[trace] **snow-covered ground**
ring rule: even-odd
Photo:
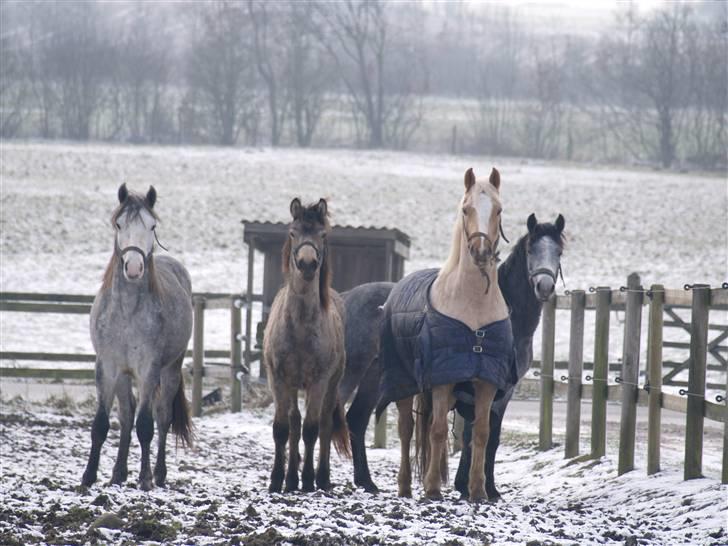
[[[179,148],[4,142],[0,144],[0,290],[94,294],[113,245],[109,219],[121,181],[141,192],[154,183],[159,195],[160,239],[189,268],[196,291],[240,292],[246,284],[241,219],[286,221],[291,197],[329,198],[334,224],[398,227],[413,238],[407,272],[443,262],[465,169],[471,166],[483,177],[494,164],[502,171],[505,231],[513,243],[525,232],[525,219],[533,211],[542,221],[565,215],[569,243],[562,262],[568,289],[624,285],[627,274],[637,270],[645,286],[656,282],[672,288],[701,281],[716,286],[728,279],[728,184],[724,177],[574,166],[508,159],[360,151]],[[349,462],[334,463],[335,491],[330,494],[270,496],[265,491],[272,453],[270,409],[245,411],[242,415],[213,414],[197,420],[198,440],[195,451],[170,452],[170,488],[145,494],[130,486],[76,491],[87,453],[92,404],[83,404],[66,416],[46,406],[6,400],[13,391],[4,384],[0,412],[0,543],[171,540],[178,542],[267,544],[286,539],[295,544],[458,543],[586,543],[725,544],[728,490],[717,482],[722,444],[721,425],[707,424],[704,479],[682,482],[683,416],[665,427],[664,472],[646,479],[643,469],[617,478],[614,448],[600,461],[566,462],[562,451],[536,452],[537,413],[515,405],[509,412],[498,471],[505,498],[503,503],[473,507],[451,495],[445,502],[432,504],[395,498],[398,455],[391,432],[389,450],[370,450],[371,468],[384,493],[374,498],[352,488]],[[0,317],[1,350],[91,352],[86,316],[32,315],[4,312]],[[224,349],[229,342],[229,317],[223,310],[206,313],[206,347]],[[120,515],[122,530],[86,532],[91,522],[104,511]],[[568,313],[558,312],[556,359],[567,359]],[[612,314],[611,360],[621,356],[621,313]],[[108,481],[118,432],[112,431],[102,459],[101,476]],[[587,314],[585,359],[592,359],[593,319]],[[727,323],[726,313],[712,313],[710,322]],[[256,268],[256,290],[262,287],[262,262]],[[136,469],[138,448],[133,449],[131,466]]]
[[[130,459],[130,480],[125,486],[107,486],[116,453],[118,426],[113,426],[102,454],[99,482],[87,491],[78,487],[90,441],[91,404],[59,409],[6,400],[0,418],[2,477],[0,484],[0,544],[58,543],[73,544],[99,540],[104,543],[172,542],[182,544],[451,544],[726,544],[727,488],[713,479],[682,481],[682,469],[667,460],[659,474],[646,478],[643,457],[637,460],[638,469],[618,478],[614,457],[564,461],[562,448],[539,453],[533,422],[534,403],[520,403],[504,435],[496,476],[504,499],[496,504],[472,505],[463,501],[446,485],[444,502],[421,502],[421,488],[416,484],[414,499],[400,499],[395,495],[399,453],[391,430],[388,449],[368,450],[372,474],[382,491],[374,497],[351,485],[351,463],[333,456],[332,475],[334,491],[269,495],[267,487],[272,460],[271,410],[245,409],[242,414],[214,413],[195,420],[197,439],[194,450],[168,450],[168,488],[145,493],[135,487],[140,451],[134,438]],[[713,472],[719,464],[720,427],[712,426],[706,431],[706,464]],[[673,448],[681,433],[666,416],[663,444]],[[92,524],[105,514],[105,528],[91,529]],[[610,419],[609,435],[617,434],[616,422]],[[450,459],[451,477],[458,459]]]
[[[236,292],[245,289],[246,249],[242,242],[242,219],[287,221],[289,199],[297,195],[312,201],[323,195],[329,199],[334,224],[397,227],[412,237],[411,259],[406,264],[406,272],[440,264],[447,255],[452,225],[466,167],[474,166],[477,175],[486,177],[493,164],[502,171],[503,225],[512,245],[525,231],[525,219],[533,211],[542,222],[564,213],[569,244],[562,261],[568,289],[624,285],[629,272],[639,272],[645,287],[657,282],[676,289],[685,283],[704,282],[716,286],[728,279],[728,183],[724,177],[567,165],[512,159],[343,150],[179,148],[8,142],[0,142],[0,290],[94,294],[113,246],[109,216],[116,204],[116,191],[121,181],[141,192],[154,183],[159,195],[157,210],[161,217],[160,239],[189,268],[196,291]],[[0,323],[0,345],[3,350],[48,350],[68,352],[91,352],[86,316],[32,316],[15,314]],[[206,347],[225,348],[230,341],[226,312],[212,312],[206,318]],[[559,312],[557,359],[567,359],[568,314]],[[621,325],[615,313],[611,335],[613,360],[621,355]],[[590,358],[592,329],[587,321],[585,355]],[[262,260],[258,260],[256,288],[262,287]],[[716,321],[728,322],[726,315],[714,313]],[[541,346],[536,338],[536,359]]]

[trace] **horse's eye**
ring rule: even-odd
[[[463,215],[467,215],[467,208],[465,207],[463,207],[462,210]]]
[[[324,239],[327,237],[327,233],[325,231],[321,233],[321,238]]]
[[[294,237],[294,233],[293,231],[289,231],[289,235],[292,239]]]
[[[151,229],[152,231],[156,229],[156,224],[152,226]]]
[[[120,224],[118,223],[120,222],[116,222],[116,226],[118,230],[119,229],[120,231],[121,227]]]

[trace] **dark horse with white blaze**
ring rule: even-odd
[[[192,438],[192,426],[185,396],[181,367],[192,329],[191,284],[189,274],[179,262],[168,256],[153,257],[158,217],[153,210],[157,192],[151,186],[146,196],[128,192],[124,184],[118,191],[119,204],[112,217],[112,225],[115,230],[114,251],[105,273],[102,286],[93,303],[90,318],[91,337],[96,354],[97,411],[92,428],[92,445],[82,484],[88,487],[96,481],[100,452],[109,430],[109,415],[115,395],[119,402],[120,440],[111,483],[120,484],[127,479],[127,460],[134,418],[136,412],[136,430],[142,452],[139,486],[144,490],[152,489],[152,474],[150,466],[150,446],[154,433],[154,419],[158,430],[158,448],[153,480],[162,487],[166,478],[166,438],[170,426],[183,443],[189,445]],[[139,395],[138,413],[132,389],[132,378],[136,379]]]
[[[346,399],[356,393],[347,413],[347,418],[352,440],[355,483],[371,493],[378,489],[371,479],[367,463],[364,437],[369,420],[379,395],[381,368],[378,358],[379,348],[379,325],[383,316],[382,308],[395,283],[378,282],[361,285],[343,294],[347,313],[346,334],[347,368],[340,387],[340,397]],[[515,245],[509,256],[498,268],[498,282],[510,311],[516,357],[515,361],[518,380],[522,378],[530,366],[532,358],[532,339],[540,319],[542,303],[552,295],[557,277],[561,270],[560,259],[564,246],[563,232],[565,221],[560,213],[554,223],[538,223],[535,215],[531,213],[526,223],[528,231]],[[491,405],[490,422],[491,428],[486,453],[486,493],[492,501],[500,496],[495,486],[494,473],[495,458],[500,439],[502,421],[515,386]],[[457,402],[466,415],[464,446],[454,487],[467,497],[468,470],[470,463],[470,437],[472,410],[468,411],[467,403]]]
[[[282,261],[285,283],[274,299],[264,335],[263,357],[275,405],[273,428],[275,455],[269,488],[270,492],[280,492],[283,485],[286,443],[289,443],[288,469],[285,475],[285,491],[298,490],[299,442],[302,432],[305,448],[304,462],[301,477],[303,491],[314,491],[314,470],[313,462],[315,442],[319,439],[319,460],[315,478],[318,489],[330,489],[330,446],[332,441],[339,452],[349,455],[349,436],[343,409],[337,398],[337,389],[345,367],[344,322],[344,307],[341,298],[331,287],[331,269],[327,236],[330,230],[326,200],[322,199],[316,204],[304,207],[296,197],[290,204],[292,219],[282,253]],[[301,430],[301,417],[298,405],[299,389],[306,390],[306,416]]]

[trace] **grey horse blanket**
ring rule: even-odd
[[[427,269],[410,274],[395,285],[384,307],[379,358],[382,368],[379,400],[377,406],[377,416],[391,402],[407,398],[438,385],[463,383],[478,379],[494,384],[498,389],[497,400],[517,381],[510,318],[495,322],[474,331],[462,322],[438,312],[430,305],[430,289],[438,273],[438,269]]]

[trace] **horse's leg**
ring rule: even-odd
[[[398,493],[400,497],[412,497],[411,483],[412,481],[411,474],[410,445],[414,429],[414,419],[412,414],[414,397],[410,397],[397,402],[398,416],[398,429],[400,441],[401,454],[400,465],[398,476]]]
[[[487,444],[485,462],[486,492],[489,500],[492,501],[498,500],[501,496],[496,488],[494,478],[494,468],[496,453],[500,442],[501,428],[503,417],[503,413],[496,411],[490,411],[490,432]]]
[[[113,400],[116,378],[111,376],[108,370],[103,368],[103,364],[97,360],[96,367],[97,409],[95,417],[92,425],[91,434],[92,444],[86,469],[82,478],[82,486],[90,486],[96,481],[101,449],[109,431],[109,414],[113,404]]]
[[[485,479],[484,467],[485,463],[485,450],[490,430],[490,408],[496,392],[496,387],[491,384],[477,380],[473,382],[475,393],[475,419],[473,423],[472,452],[469,479],[469,497],[472,502],[479,502],[486,498],[484,483]]]
[[[337,371],[330,377],[321,409],[319,433],[319,457],[318,466],[316,474],[316,484],[319,489],[326,490],[331,489],[330,474],[330,457],[333,428],[333,415],[336,405],[337,400],[338,386],[346,362],[341,362]]]
[[[273,435],[275,446],[274,462],[269,487],[269,492],[280,492],[281,490],[284,477],[285,465],[285,449],[289,434],[289,416],[291,401],[288,387],[271,382],[274,391],[275,411],[273,423]]]
[[[464,498],[468,498],[468,490],[469,472],[471,461],[471,446],[473,425],[472,421],[465,419],[464,422],[462,447],[459,464],[454,484],[456,489]]]
[[[360,383],[357,393],[347,413],[347,422],[350,433],[354,470],[354,480],[356,485],[361,486],[368,492],[377,493],[378,489],[372,480],[369,470],[366,454],[366,446],[365,439],[367,427],[377,402],[380,372],[378,362],[374,361],[371,365],[365,376]]]
[[[117,381],[116,390],[116,394],[119,404],[120,437],[116,462],[112,473],[111,484],[120,484],[126,481],[128,473],[128,468],[127,464],[136,407],[136,402],[132,390],[132,383],[131,376],[126,373],[121,373]]]
[[[285,483],[285,491],[288,492],[297,490],[299,485],[299,478],[298,474],[299,470],[300,460],[299,444],[301,436],[301,416],[298,405],[298,389],[292,388],[289,397],[290,401],[289,418],[289,451],[288,464]]]
[[[153,400],[160,385],[160,372],[152,367],[145,378],[138,384],[140,397],[139,408],[136,420],[136,432],[141,448],[141,467],[138,481],[140,489],[147,491],[152,489],[153,483],[150,461],[150,448],[154,433]]]
[[[305,448],[304,461],[301,477],[302,481],[302,490],[306,492],[314,491],[314,448],[319,435],[319,424],[321,416],[326,387],[322,381],[308,388],[306,395],[306,413],[303,424],[302,433]]]
[[[181,376],[181,369],[175,364],[164,367],[161,371],[159,392],[155,400],[155,413],[158,436],[157,456],[154,471],[154,478],[156,486],[164,486],[167,471],[166,464],[166,442],[169,430],[173,417],[173,407],[174,399],[180,386]]]
[[[430,448],[428,466],[424,479],[425,497],[431,499],[441,499],[441,481],[442,475],[441,462],[444,446],[447,440],[447,414],[450,407],[450,401],[452,390],[452,385],[440,385],[432,388],[432,420],[429,435]]]

